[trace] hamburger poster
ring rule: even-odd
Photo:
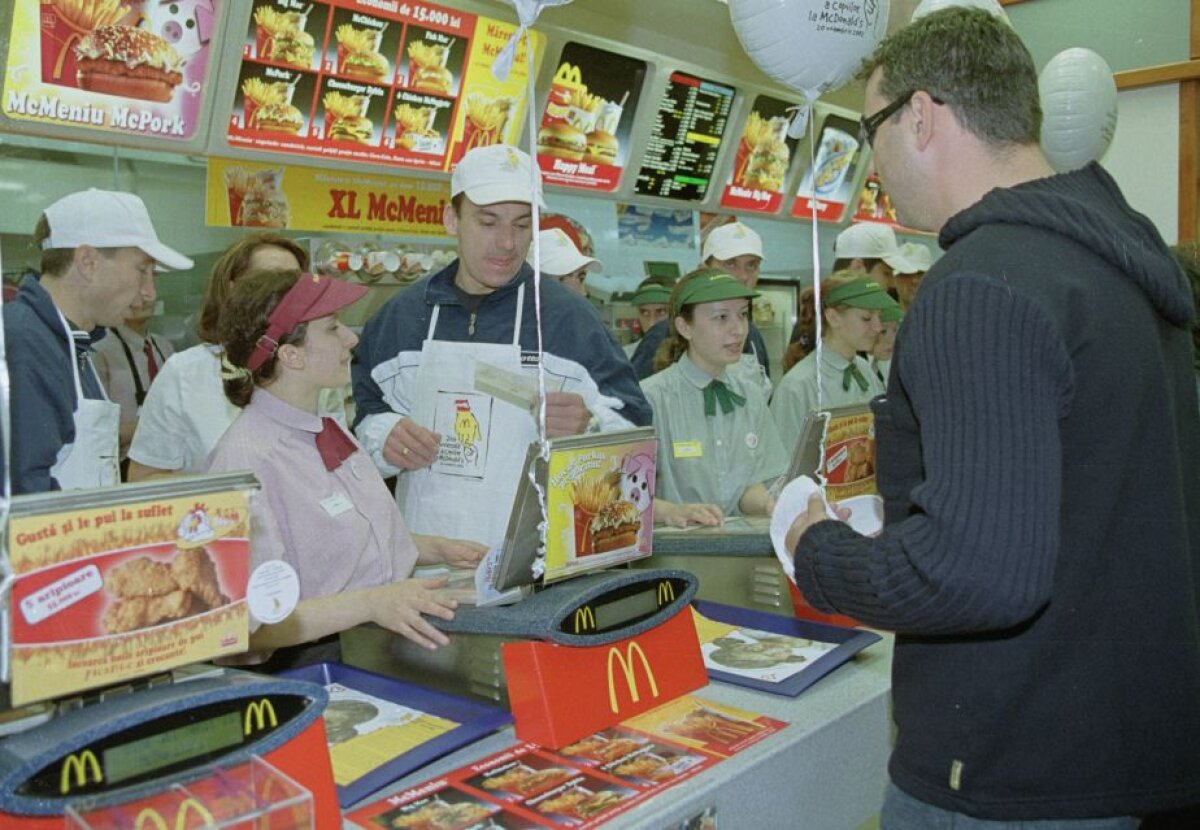
[[[743,211],[777,212],[783,202],[785,178],[799,141],[788,137],[787,131],[791,116],[790,112],[796,105],[768,96],[758,95],[743,127],[735,155],[734,166],[721,197],[721,207]]]
[[[548,519],[545,580],[550,581],[650,555],[653,529],[653,497],[655,482],[656,440],[647,439],[580,447],[552,449],[548,465],[547,510]]]
[[[630,131],[646,70],[646,62],[572,42],[565,46],[549,90],[537,138],[538,162],[547,183],[609,191],[615,190],[627,159]]]
[[[198,140],[203,97],[209,74],[211,48],[222,0],[181,0],[169,3],[158,0],[15,0],[3,96],[3,113],[9,119],[178,142]]]
[[[512,72],[504,83],[490,77],[491,59],[501,51],[515,26],[435,4],[383,0],[255,0],[244,31],[238,80],[225,138],[234,147],[422,169],[445,170],[470,147],[516,140],[525,101],[523,91],[531,63],[519,48]],[[534,32],[535,66],[545,38]]]

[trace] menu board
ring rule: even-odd
[[[646,62],[572,42],[564,47],[549,92],[538,135],[538,162],[548,183],[610,191],[615,190],[627,158],[630,130],[646,70]]]
[[[806,172],[799,186],[792,210],[793,217],[812,218],[815,212],[820,221],[841,222],[855,197],[853,189],[856,168],[862,157],[857,137],[859,126],[857,122],[831,114],[825,118],[818,140],[815,160]]]
[[[725,132],[736,90],[732,87],[680,72],[670,74],[667,90],[658,106],[652,135],[635,186],[637,194],[697,202],[705,197]]]
[[[733,168],[721,198],[721,207],[744,211],[777,212],[783,203],[784,182],[794,153],[799,141],[788,137],[789,113],[796,105],[782,100],[759,94],[748,117],[739,140]]]
[[[3,115],[10,119],[119,135],[181,143],[200,139],[201,111],[208,80],[211,44],[221,0],[163,3],[156,0],[96,0],[14,0],[3,94]]]
[[[519,136],[530,64],[522,37],[508,80],[498,82],[490,73],[491,62],[506,44],[516,27],[503,22],[428,3],[393,0],[257,0],[244,37],[240,70],[227,131],[230,146],[403,167],[446,170],[470,148],[513,141]],[[533,31],[535,73],[545,37]]]

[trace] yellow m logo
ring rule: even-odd
[[[60,794],[65,795],[71,791],[71,776],[73,771],[75,780],[75,787],[82,787],[87,785],[90,772],[96,783],[101,783],[103,779],[101,768],[95,754],[90,750],[85,750],[78,754],[72,754],[64,761],[60,778]]]
[[[202,822],[202,826],[214,826],[214,818],[210,811],[193,797],[189,797],[178,806],[175,817],[174,830],[185,830],[188,826],[187,820],[189,811],[195,811]],[[148,807],[141,810],[135,821],[134,830],[169,830],[169,825],[156,808]]]
[[[638,657],[648,680],[652,697],[657,698],[659,693],[654,673],[640,644],[635,641],[629,643],[623,655],[617,646],[610,647],[607,658],[607,677],[610,707],[614,714],[618,713],[620,708],[618,703],[614,678],[614,665],[619,664],[633,703],[638,703],[641,698],[635,672],[634,656]]]
[[[254,731],[258,731],[264,729],[268,719],[272,729],[278,725],[277,717],[270,700],[264,698],[258,701],[248,704],[244,715],[244,735],[250,735]],[[252,731],[251,727],[252,719],[257,724]]]
[[[586,605],[576,609],[574,616],[574,633],[578,634],[586,631],[593,630],[597,627],[593,609]]]
[[[674,601],[675,597],[674,585],[669,580],[663,580],[658,583],[657,590],[657,600],[660,607],[670,602]]]

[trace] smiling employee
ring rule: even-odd
[[[759,294],[720,269],[700,269],[682,278],[671,293],[669,322],[673,336],[662,345],[662,358],[671,361],[668,367],[644,381],[642,386],[654,410],[658,444],[655,513],[658,522],[680,527],[690,524],[716,525],[727,515],[746,514],[769,515],[774,506],[766,485],[785,472],[788,460],[767,409],[767,402],[760,386],[742,374],[727,371],[740,360],[749,325],[750,300]]]

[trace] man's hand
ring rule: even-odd
[[[437,458],[441,436],[417,424],[411,418],[403,418],[393,428],[386,439],[382,453],[385,460],[393,466],[408,471],[429,467]]]
[[[801,537],[810,526],[816,523],[830,518],[826,509],[822,494],[816,491],[809,498],[806,511],[800,513],[794,521],[785,538],[785,544],[788,550],[794,552]],[[845,508],[834,508],[839,520],[844,521],[849,517],[850,511]]]
[[[584,433],[591,418],[591,414],[585,405],[582,396],[576,393],[564,392],[548,392],[545,399],[546,405],[546,432],[548,437],[560,437]],[[535,420],[537,413],[536,407],[534,413]]]

